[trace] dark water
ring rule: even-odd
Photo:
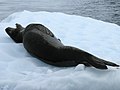
[[[0,20],[4,19],[5,18],[12,13],[25,10],[34,11],[41,11],[58,12],[63,12],[63,13],[79,15],[83,16],[87,16],[97,19],[109,22],[115,23],[119,25],[120,25],[120,0],[0,0]]]

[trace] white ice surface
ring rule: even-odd
[[[62,13],[58,13],[54,12],[55,13],[43,12],[34,12],[24,11],[22,12],[18,12],[11,15],[7,17],[7,18],[0,22],[0,90],[120,90],[120,70],[119,68],[115,68],[109,67],[109,69],[107,70],[99,70],[92,67],[84,67],[84,65],[79,65],[75,67],[65,68],[64,67],[60,68],[56,67],[46,64],[39,60],[31,56],[27,52],[24,48],[22,44],[17,44],[13,42],[5,32],[4,29],[9,26],[14,27],[15,27],[15,23],[19,23],[23,25],[24,27],[31,23],[40,23],[44,25],[50,29],[65,45],[69,45],[77,47],[105,60],[112,61],[117,63],[120,64],[120,26],[114,24],[108,23],[101,21],[96,20],[86,17],[77,16],[73,15],[67,15]]]

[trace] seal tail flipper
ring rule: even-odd
[[[91,58],[90,56],[88,60],[87,58],[87,62],[94,67],[100,69],[108,69],[106,65],[103,61],[99,60],[96,58],[95,59],[93,55]]]
[[[100,60],[105,64],[109,66],[118,67],[120,66],[115,63],[108,61],[106,61],[102,59],[97,58]]]
[[[106,64],[107,65],[115,67],[119,67],[120,66],[112,62],[103,60],[103,59],[98,58],[94,56],[90,56],[92,57],[88,57],[90,58],[88,62],[89,63],[93,66],[100,69],[107,69],[107,68]]]

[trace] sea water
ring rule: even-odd
[[[82,16],[91,17],[96,19],[101,20],[108,22],[115,23],[119,25],[120,25],[120,0],[0,0],[0,21],[2,20],[12,13],[25,10],[33,11],[37,12],[35,11],[42,11],[57,12],[61,12],[69,14],[79,15]]]

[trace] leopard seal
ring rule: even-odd
[[[86,66],[92,66],[99,69],[107,69],[107,65],[117,67],[119,67],[120,66],[112,62],[101,59],[89,53],[79,49],[79,48],[74,47],[70,46],[66,46],[58,39],[56,37],[48,28],[41,24],[30,24],[25,28],[20,25],[21,24],[16,24],[16,28],[8,27],[5,30],[10,37],[17,43],[23,43],[25,49],[32,55],[38,58],[48,64],[60,67],[68,67],[75,66],[79,64],[84,64]]]

